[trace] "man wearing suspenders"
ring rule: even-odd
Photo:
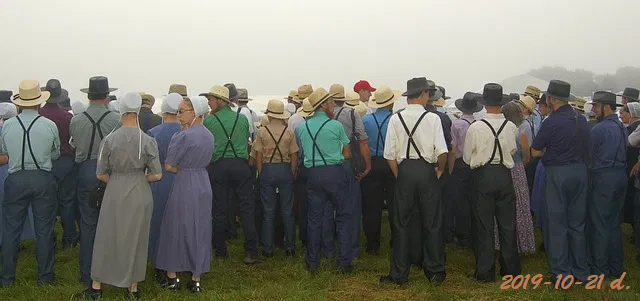
[[[229,210],[233,210],[235,206],[227,201],[229,195],[234,192],[237,197],[237,205],[240,210],[241,219],[245,238],[245,246],[244,264],[254,264],[260,262],[257,249],[257,237],[255,221],[255,202],[252,189],[254,175],[252,174],[248,161],[249,122],[246,117],[231,109],[228,88],[216,85],[212,87],[210,91],[205,94],[209,101],[211,113],[204,121],[204,125],[216,138],[213,157],[208,169],[213,192],[213,241],[217,258],[228,258],[228,253],[226,240],[228,224]]]
[[[589,262],[591,266],[590,274],[620,277],[624,271],[623,262],[623,246],[621,225],[622,221],[621,216],[627,188],[626,161],[626,155],[628,140],[627,130],[617,116],[616,109],[620,105],[616,103],[616,94],[609,92],[599,91],[594,93],[592,100],[592,110],[599,122],[591,129],[590,150],[590,185],[591,189],[587,204],[588,216],[587,231],[589,254]]]
[[[277,100],[270,100],[265,114],[269,117],[269,124],[264,126],[259,129],[253,148],[256,153],[256,164],[261,186],[260,188],[261,198],[264,210],[264,224],[262,228],[263,255],[268,258],[273,256],[274,232],[276,220],[276,204],[280,202],[285,235],[285,250],[288,257],[294,256],[295,244],[295,222],[293,212],[293,195],[294,189],[293,182],[297,172],[298,147],[293,131],[287,127],[286,119],[291,115],[285,110],[283,101]],[[279,190],[279,200],[275,190]]]
[[[464,162],[470,166],[472,175],[472,190],[474,194],[471,198],[473,219],[473,243],[476,262],[474,278],[481,282],[492,282],[496,281],[495,270],[495,240],[494,217],[497,221],[500,240],[500,275],[519,275],[521,271],[521,266],[517,243],[516,214],[516,199],[510,170],[515,165],[512,156],[516,151],[517,127],[513,123],[506,120],[501,112],[501,106],[509,102],[509,97],[503,94],[502,85],[490,83],[485,85],[483,95],[477,100],[485,106],[487,113],[482,119],[470,125],[465,138],[463,156]]]
[[[546,102],[553,111],[542,124],[538,133],[532,144],[533,155],[541,157],[546,173],[544,193],[544,200],[541,205],[541,211],[544,242],[549,266],[552,275],[551,279],[555,279],[559,275],[573,275],[576,281],[586,282],[590,274],[587,263],[585,225],[587,218],[587,195],[588,183],[587,168],[585,163],[588,152],[589,142],[589,128],[586,120],[580,117],[569,104],[571,85],[566,82],[552,79],[546,92]]]
[[[394,115],[390,119],[385,141],[384,155],[396,179],[394,200],[391,205],[393,242],[389,274],[380,278],[381,283],[407,284],[410,264],[409,257],[410,241],[413,236],[408,225],[417,222],[422,225],[421,240],[424,257],[423,270],[426,277],[435,285],[440,285],[446,278],[445,264],[446,260],[443,232],[443,206],[439,178],[443,174],[447,153],[447,148],[440,119],[436,114],[426,111],[424,107],[427,103],[431,89],[425,77],[411,79],[407,83],[407,91],[401,96],[406,96],[408,105],[405,110]],[[412,213],[418,211],[418,215]]]
[[[303,105],[295,113],[303,118],[303,122],[296,125],[289,125],[295,133],[296,141],[299,147],[298,158],[298,170],[295,185],[295,193],[298,199],[298,212],[299,232],[300,240],[305,247],[307,246],[308,228],[308,192],[307,188],[308,176],[308,169],[304,164],[304,154],[300,138],[301,129],[300,125],[304,123],[304,121],[313,115],[313,108],[309,102],[308,98],[306,98],[302,101]]]
[[[459,245],[466,247],[470,247],[472,242],[471,227],[471,170],[468,164],[463,161],[463,154],[467,132],[471,124],[475,122],[473,114],[482,110],[483,107],[477,100],[481,95],[477,93],[467,92],[462,99],[455,100],[455,105],[462,113],[462,117],[452,122],[452,149],[456,159],[447,161],[450,174],[449,180],[450,193],[451,201],[453,202],[455,219],[455,236]]]
[[[344,107],[345,99],[345,91],[343,85],[335,84],[330,87],[329,94],[335,94],[332,98],[335,103],[334,111],[335,119],[342,124],[350,141],[350,147],[352,158],[347,159],[342,163],[347,171],[350,188],[349,189],[352,193],[354,208],[352,218],[354,231],[352,234],[351,251],[355,260],[359,257],[360,232],[362,219],[362,198],[359,181],[369,174],[371,167],[371,157],[368,146],[368,137],[361,118],[359,114],[352,108]],[[335,230],[333,222],[334,220],[334,210],[329,205],[325,214],[326,219],[323,228],[323,242],[327,252],[331,255],[335,252],[333,240]]]
[[[97,160],[101,141],[119,125],[120,118],[118,114],[112,112],[108,109],[109,93],[116,90],[116,88],[110,88],[106,77],[96,76],[89,79],[89,87],[80,91],[87,93],[90,104],[84,112],[73,117],[70,124],[70,135],[76,150],[75,162],[79,166],[77,177],[78,181],[77,188],[78,207],[80,214],[80,249],[79,260],[81,281],[89,286],[92,280],[90,276],[93,247],[99,212],[98,208],[92,207],[89,203],[89,192],[94,190],[99,186],[99,181],[96,177]]]
[[[307,269],[312,273],[317,273],[319,264],[319,253],[322,241],[324,214],[329,202],[335,210],[338,239],[338,267],[340,272],[349,273],[353,271],[352,260],[353,253],[351,249],[353,228],[352,212],[354,210],[347,171],[343,165],[344,160],[350,158],[350,151],[349,140],[341,123],[332,119],[335,105],[331,95],[324,88],[318,88],[307,98],[314,112],[313,116],[305,121],[299,128],[300,140],[304,153],[304,164],[308,169],[308,235],[306,259]]]
[[[36,256],[38,264],[38,285],[52,284],[54,280],[54,262],[55,254],[53,230],[58,206],[55,196],[55,182],[52,172],[52,161],[60,156],[60,142],[57,128],[54,122],[38,114],[38,107],[50,97],[49,91],[41,92],[39,81],[25,80],[20,83],[19,94],[13,96],[12,102],[23,110],[19,115],[6,121],[2,129],[2,154],[0,154],[0,164],[9,164],[9,175],[4,183],[5,195],[2,205],[3,220],[0,228],[3,232],[2,255],[2,271],[0,275],[0,287],[11,287],[15,281],[16,265],[20,239],[27,214],[28,207],[32,207],[36,240]]]
[[[393,105],[400,95],[395,93],[389,87],[381,86],[374,93],[374,99],[368,102],[368,107],[376,110],[374,113],[365,115],[362,119],[367,134],[370,138],[368,141],[368,146],[371,156],[371,173],[361,181],[361,187],[363,203],[363,227],[367,242],[366,247],[366,252],[370,254],[377,254],[380,246],[382,215],[385,199],[390,205],[393,198],[395,183],[395,178],[387,162],[384,158],[384,149],[387,130],[392,113]],[[389,219],[392,217],[389,213]]]

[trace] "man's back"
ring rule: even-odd
[[[109,111],[107,104],[90,104],[86,111],[82,114],[77,115],[72,118],[70,125],[70,134],[74,145],[76,149],[76,162],[81,163],[87,160],[93,159],[97,160],[101,141],[116,128],[120,126],[120,117],[117,113]],[[94,135],[93,130],[93,123],[99,124],[99,132],[97,127]],[[94,122],[92,122],[85,114],[89,115]],[[91,153],[88,152],[91,147]],[[100,136],[101,132],[102,138]]]
[[[73,148],[69,145],[70,136],[69,129],[71,120],[73,115],[56,104],[46,103],[39,111],[40,115],[52,121],[56,124],[58,131],[60,141],[61,145],[61,155],[65,155],[69,156],[74,154]]]
[[[2,151],[9,156],[9,173],[13,173],[22,169],[31,170],[41,169],[51,171],[52,165],[52,161],[58,158],[60,154],[60,143],[57,128],[54,122],[44,117],[39,117],[37,111],[33,110],[25,110],[21,114],[6,121],[2,128]],[[29,131],[28,137],[25,136],[25,132],[22,126]]]

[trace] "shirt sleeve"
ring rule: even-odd
[[[629,145],[630,145],[637,148],[640,147],[640,126],[638,126],[633,132],[629,134],[628,139]]]
[[[362,119],[358,113],[354,111],[352,111],[355,116],[355,132],[354,134],[358,141],[361,141],[369,139],[369,138],[366,132]]]
[[[294,153],[299,152],[299,147],[296,140],[296,136],[295,135],[291,129],[287,129],[288,133],[285,135],[289,136],[289,142],[290,140],[289,147],[289,154],[293,154]]]
[[[162,170],[159,159],[159,151],[156,139],[150,139],[145,148],[146,156],[146,160],[145,164],[148,169],[147,174],[161,174]]]
[[[385,159],[390,160],[397,160],[397,154],[398,140],[397,131],[396,133],[397,128],[396,123],[398,122],[397,115],[391,117],[388,124],[387,131],[385,138],[385,143],[383,155]]]
[[[52,148],[51,159],[54,160],[58,159],[60,155],[60,146],[61,144],[59,136],[57,127],[55,123],[51,122],[52,124],[50,127],[54,138]]]
[[[335,121],[339,127],[337,125],[336,127],[338,130],[339,139],[343,146],[349,145],[350,141],[342,124],[337,121]]]
[[[447,145],[445,134],[442,125],[443,123],[437,117],[433,123],[433,143],[436,157],[444,153],[448,153],[450,145]],[[449,136],[450,138],[450,131]]]
[[[452,148],[460,142],[457,141],[458,133],[458,128],[452,123],[451,131],[452,141],[451,139]]]
[[[444,136],[446,147],[447,145],[447,151],[451,150],[452,140],[451,130],[452,126],[452,122],[450,118],[445,114],[441,119],[441,128]]]
[[[182,131],[177,133],[173,135],[170,142],[167,153],[167,157],[164,164],[168,164],[172,166],[177,166],[187,151],[188,147],[186,144],[186,132]]]
[[[471,158],[473,154],[475,146],[475,131],[473,126],[470,126],[466,134],[465,139],[463,151],[463,159],[465,163],[471,166]]]
[[[532,145],[532,149],[539,151],[543,150],[547,146],[552,135],[554,131],[553,120],[548,120],[541,124],[540,129],[538,133],[533,141]]]
[[[96,174],[98,175],[102,175],[107,174],[110,168],[109,160],[110,158],[110,153],[111,149],[110,148],[109,139],[105,137],[101,143],[98,157]]]
[[[7,148],[4,139],[5,127],[3,127],[1,132],[0,133],[0,154],[2,155],[6,155],[7,153]]]
[[[258,130],[257,135],[252,147],[252,154],[254,151],[255,148],[255,152],[263,152],[264,145],[263,138],[266,131],[267,130],[263,127],[259,129]]]

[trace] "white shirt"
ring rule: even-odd
[[[252,113],[251,110],[245,107],[241,107],[234,104],[233,106],[237,112],[238,112],[242,114],[247,118],[249,125],[249,127],[250,137],[254,137],[254,133],[256,132],[255,122],[260,121],[254,119],[251,113]]]
[[[413,139],[420,153],[425,160],[430,163],[437,163],[437,157],[442,154],[448,152],[441,123],[439,116],[433,113],[429,113],[424,116],[414,134]],[[398,114],[394,114],[389,121],[385,143],[384,154],[384,158],[388,160],[396,160],[399,165],[406,157],[407,146],[409,145],[409,159],[420,159],[413,146],[409,142],[409,137],[399,118]],[[425,111],[424,107],[416,104],[410,104],[401,114],[410,132],[412,130],[416,122]]]
[[[294,114],[289,117],[288,122],[288,127],[292,129],[295,133],[295,131],[303,122],[304,124],[305,119],[297,113]]]
[[[495,139],[493,132],[484,122],[478,120],[471,124],[467,132],[464,144],[463,160],[473,169],[480,167],[488,163],[493,151]],[[498,136],[503,155],[503,165],[510,169],[514,166],[513,155],[517,151],[516,140],[518,136],[518,129],[513,122],[508,121],[501,133]],[[487,113],[483,119],[488,121],[497,133],[505,119],[502,114],[493,114]],[[500,164],[500,152],[497,148],[494,158],[489,164]]]

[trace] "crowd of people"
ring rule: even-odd
[[[62,225],[61,248],[79,248],[79,280],[88,287],[76,297],[96,299],[102,295],[102,284],[125,288],[127,298],[138,299],[142,293],[137,284],[145,279],[148,260],[154,266],[157,285],[172,291],[182,288],[178,273],[188,273],[185,288],[195,293],[202,292],[201,277],[210,270],[212,259],[228,259],[227,241],[237,239],[239,223],[244,237],[244,264],[259,264],[283,248],[286,257],[295,257],[297,240],[304,246],[306,269],[317,274],[321,258],[335,259],[340,273],[351,273],[361,253],[361,229],[366,239],[365,253],[379,254],[383,209],[388,208],[391,251],[389,273],[379,278],[380,284],[407,284],[410,266],[420,266],[433,286],[446,281],[446,243],[472,249],[475,257],[474,278],[481,282],[496,282],[495,252],[499,250],[500,276],[521,274],[521,256],[546,251],[551,278],[571,276],[585,284],[591,275],[618,277],[624,272],[621,222],[627,222],[640,230],[640,183],[635,176],[639,169],[640,115],[639,90],[626,88],[620,105],[614,92],[596,91],[591,98],[592,112],[584,112],[585,100],[572,96],[570,83],[553,79],[545,91],[530,85],[521,93],[506,94],[498,83],[485,84],[482,94],[470,92],[454,102],[461,115],[445,114],[446,89],[423,77],[409,79],[404,94],[361,80],[348,92],[337,83],[328,90],[302,85],[283,100],[271,99],[261,120],[248,106],[249,93],[233,84],[217,85],[197,96],[189,96],[186,85],[172,84],[161,105],[161,115],[153,114],[154,96],[132,91],[115,100],[106,76],[91,77],[85,90],[90,104],[72,103],[58,80],[52,79],[43,87],[35,80],[21,81],[18,92],[0,91],[1,142],[0,146],[1,256],[0,287],[13,286],[20,241],[35,236],[39,286],[54,282],[55,249],[59,242],[53,231],[58,215]],[[407,108],[393,112],[394,103],[401,97],[407,97]],[[533,228],[540,227],[545,241],[537,248]],[[481,119],[473,116],[484,109],[486,113]],[[635,234],[636,247],[640,249],[640,235]]]

